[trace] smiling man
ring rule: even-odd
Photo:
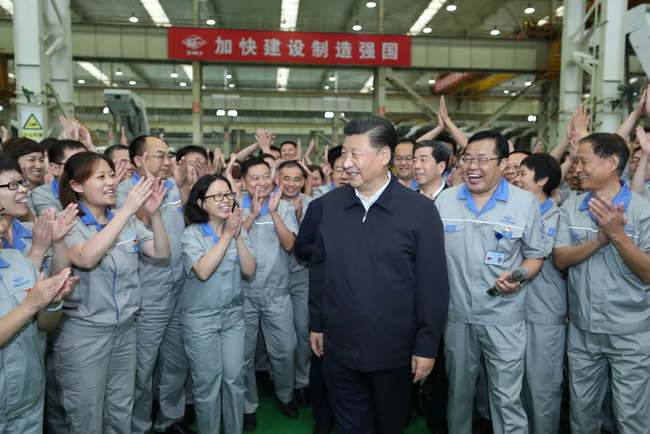
[[[344,128],[345,137],[342,155],[343,165],[350,183],[322,196],[322,218],[312,253],[310,273],[310,338],[313,352],[323,358],[323,371],[334,412],[338,433],[401,433],[405,425],[412,384],[428,376],[438,355],[438,345],[446,316],[448,288],[441,222],[433,202],[402,185],[389,171],[391,156],[396,140],[394,126],[382,117],[367,117],[350,121]]]
[[[572,432],[587,433],[600,433],[600,415],[607,382],[602,380],[610,373],[613,407],[618,431],[624,433],[650,433],[650,405],[647,385],[650,379],[650,298],[650,208],[647,201],[619,181],[629,156],[628,149],[622,138],[615,134],[595,133],[581,139],[576,158],[576,170],[581,189],[589,192],[579,196],[571,196],[561,207],[553,259],[559,269],[568,269],[569,322],[567,336],[571,406],[570,419]]]
[[[501,134],[485,130],[471,137],[460,162],[464,183],[443,191],[435,201],[443,221],[450,286],[449,318],[445,330],[445,358],[449,383],[448,417],[449,431],[455,433],[471,433],[474,396],[482,355],[486,364],[491,416],[494,432],[528,432],[528,422],[520,399],[524,369],[524,354],[526,342],[525,307],[525,291],[519,291],[521,283],[508,281],[512,270],[521,266],[528,270],[528,277],[534,276],[541,268],[544,257],[550,253],[550,248],[544,245],[540,223],[540,210],[535,196],[509,184],[500,176],[507,162],[508,143]],[[488,294],[487,289],[497,290],[496,296]]]
[[[393,166],[398,179],[401,184],[412,189],[419,187],[414,177],[413,166],[413,157],[415,142],[409,139],[404,139],[399,141],[395,147],[393,161]]]

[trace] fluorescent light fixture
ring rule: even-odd
[[[116,72],[115,71],[115,75],[120,76],[124,75],[123,74],[123,71],[122,73],[121,69],[118,68]]]
[[[526,85],[527,87],[532,85],[532,82],[529,80],[528,80],[524,83],[525,87]]]
[[[193,80],[193,70],[191,65],[182,65],[182,68],[191,83]]]
[[[329,119],[335,118],[334,117],[334,112],[332,111],[328,111],[324,112],[324,118]]]
[[[132,15],[129,19],[130,22],[133,23],[138,23],[139,21],[139,19],[134,15]]]
[[[151,18],[154,23],[158,26],[164,26],[168,27],[172,25],[171,24],[169,19],[163,8],[158,0],[140,0],[140,2],[147,12]]]
[[[84,84],[86,83],[84,79],[78,79],[77,82],[79,84]]]
[[[373,88],[374,79],[374,75],[372,73],[367,80],[365,82],[360,91],[362,93],[369,93]]]
[[[186,85],[188,84],[184,81],[181,81],[179,84],[179,86],[184,87],[188,86]]]
[[[446,2],[443,0],[432,0],[427,7],[422,13],[411,27],[408,34],[415,35],[420,33],[423,29],[435,15],[443,5]]]
[[[375,8],[377,4],[375,1],[367,1],[366,3],[366,7],[369,8]]]
[[[428,80],[428,84],[431,85],[435,84],[436,80],[432,78]]]
[[[130,80],[129,83],[129,85],[136,85],[136,81],[134,80]]]
[[[290,68],[281,67],[277,69],[276,86],[279,91],[286,91],[287,89],[288,81],[290,72]]]
[[[207,19],[206,22],[207,25],[211,25],[211,26],[216,24],[216,20],[209,18],[211,19]]]
[[[296,31],[296,26],[299,7],[299,0],[282,0],[281,9],[281,26],[282,30],[289,31]]]
[[[500,34],[499,28],[498,30],[496,26],[494,26],[494,28],[490,31],[490,35],[495,36],[496,36]]]
[[[237,117],[238,115],[238,111],[234,109],[230,109],[232,110],[228,110],[227,114],[231,117]]]
[[[233,83],[229,83],[228,86],[230,88],[234,88],[235,86],[235,84]]]
[[[503,92],[504,94],[508,94],[511,92],[507,89],[504,89]]]
[[[216,112],[216,116],[225,116],[226,112],[226,110],[222,109],[218,109]]]
[[[109,107],[104,107],[102,111],[103,114],[109,114],[110,112],[110,111]]]
[[[359,24],[358,20],[352,27],[352,30],[356,31],[360,31],[362,28],[363,27]]]
[[[13,15],[13,1],[9,0],[0,0],[0,8],[1,8],[7,12],[8,14]]]
[[[535,8],[533,7],[531,3],[528,3],[528,6],[524,9],[524,13],[527,14],[531,14],[535,12]]]
[[[425,27],[422,31],[423,33],[428,34],[432,32],[432,29],[429,27]]]
[[[173,71],[170,75],[171,78],[178,78],[178,73],[174,71],[174,73]]]
[[[77,62],[80,67],[87,71],[90,75],[107,86],[110,86],[110,79],[93,64],[89,62],[81,61]]]
[[[455,4],[454,0],[450,0],[452,1],[449,1],[446,7],[446,10],[449,12],[453,12],[457,10],[457,6]]]

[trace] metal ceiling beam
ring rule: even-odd
[[[155,85],[151,78],[146,74],[141,66],[133,63],[126,63],[129,67],[134,73],[138,75],[138,76],[146,85],[150,87],[154,87]]]
[[[387,67],[386,80],[388,81],[406,94],[407,98],[409,99],[420,108],[421,108],[424,113],[429,116],[432,120],[437,118],[438,112],[429,104],[416,92],[399,78],[395,75],[393,70]]]
[[[348,17],[348,18],[341,27],[340,30],[342,32],[350,32],[352,26],[357,18],[361,6],[366,0],[353,0],[352,4],[347,10],[344,16]]]
[[[481,6],[483,10],[488,11],[487,13],[480,15],[478,19],[473,21],[467,26],[463,29],[466,35],[470,35],[474,33],[479,30],[481,24],[482,24],[491,16],[495,15],[498,10],[497,6],[501,4],[503,0],[493,0],[491,1],[485,1]]]
[[[535,88],[536,88],[540,81],[536,81],[530,86],[509,101],[504,104],[491,115],[481,122],[481,124],[474,128],[471,132],[473,134],[477,132],[481,131],[489,127],[497,120],[506,113],[513,107],[522,100]]]

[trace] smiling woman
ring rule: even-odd
[[[3,153],[17,161],[20,167],[23,176],[29,179],[30,183],[28,188],[31,190],[43,183],[45,172],[44,152],[40,144],[31,139],[23,138],[9,139],[3,146]]]

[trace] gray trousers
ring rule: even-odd
[[[650,408],[649,404],[650,386],[650,332],[621,335],[601,334],[581,330],[569,323],[568,331],[567,350],[569,366],[570,402],[570,420],[572,432],[584,434],[600,433],[603,403],[606,392],[606,383],[602,379],[609,367],[611,375],[612,405],[618,431],[623,434],[632,433],[650,433]]]
[[[291,272],[289,276],[291,301],[293,309],[293,322],[297,340],[295,362],[296,367],[295,378],[295,389],[303,388],[309,386],[309,371],[312,351],[309,339],[309,310],[308,306],[309,290],[309,269],[305,269],[295,272]]]
[[[195,317],[183,315],[182,324],[183,340],[192,378],[192,388],[198,432],[202,434],[219,434],[221,421],[222,407],[225,432],[235,434],[242,433],[244,406],[244,349],[245,333],[243,308],[233,308],[219,315],[223,318],[220,325],[216,324],[213,316]]]
[[[455,434],[472,434],[472,424],[473,400],[475,393],[481,353],[484,357],[487,373],[490,411],[494,433],[528,433],[528,422],[520,399],[524,369],[524,356],[526,340],[526,330],[524,321],[514,325],[496,326],[488,326],[447,321],[444,338],[447,374],[449,381],[448,420],[449,432]]]
[[[133,324],[128,324],[111,333],[100,335],[79,335],[68,332],[62,333],[55,339],[53,365],[56,384],[65,414],[67,428],[69,433],[87,434],[92,433],[129,433],[131,429],[131,419],[135,386],[136,354],[136,332]]]
[[[132,432],[139,434],[149,433],[152,423],[151,417],[154,385],[153,379],[155,370],[160,356],[166,353],[183,353],[182,343],[181,339],[172,339],[176,336],[165,333],[170,325],[177,302],[178,295],[172,293],[171,287],[159,288],[148,288],[142,287],[142,295],[141,308],[136,319],[137,341],[137,356],[136,383],[132,427]],[[170,376],[181,375],[187,375],[182,372],[160,372],[161,382],[167,382]],[[163,413],[169,413],[167,409],[163,409]]]
[[[0,417],[0,434],[42,434],[43,430],[43,421],[44,401],[40,399],[40,401],[27,410],[22,415],[7,420]]]
[[[245,375],[245,402],[244,413],[254,413],[259,405],[255,375],[254,363],[258,332],[261,328],[266,343],[268,356],[271,363],[276,396],[281,401],[287,403],[292,401],[295,372],[295,356],[296,338],[293,323],[292,306],[289,294],[266,297],[245,297],[244,307],[245,327],[245,359],[244,363]]]
[[[561,388],[563,376],[564,358],[566,351],[566,325],[557,325],[537,324],[526,322],[527,333],[523,398],[525,407],[528,415],[530,431],[535,434],[550,434],[557,433],[559,429],[562,394]]]

